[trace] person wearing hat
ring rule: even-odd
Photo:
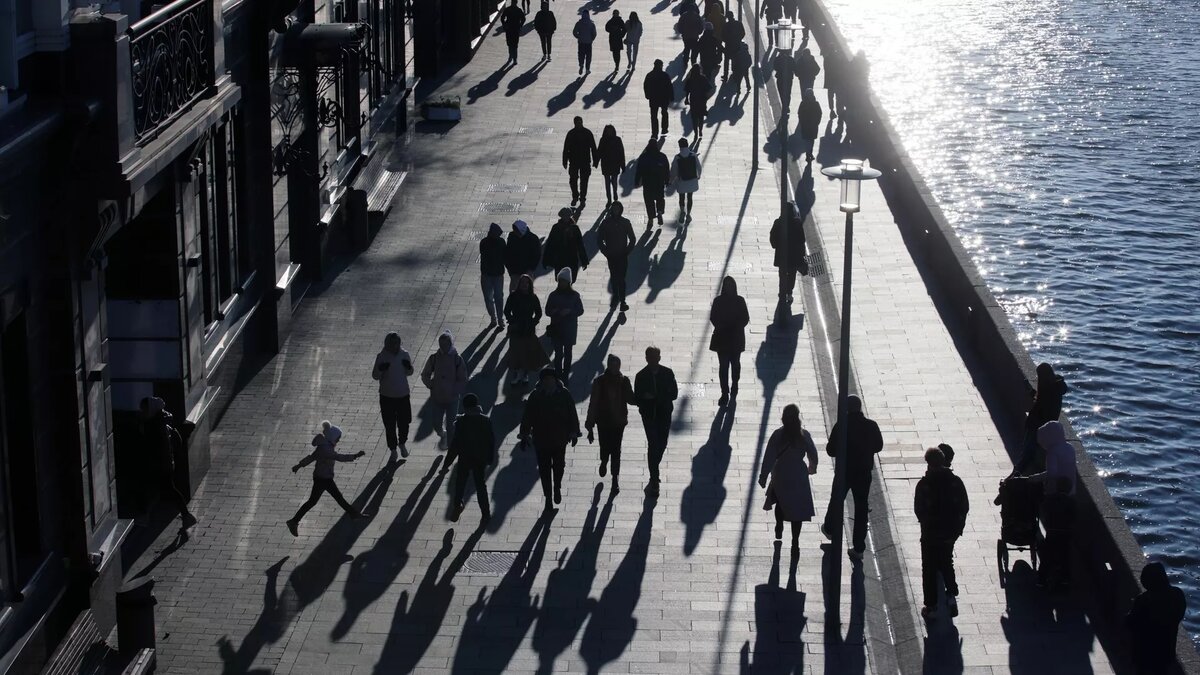
[[[536,453],[539,475],[546,502],[545,509],[551,512],[561,501],[561,486],[565,465],[566,445],[576,445],[581,434],[578,416],[574,401],[555,370],[548,367],[541,370],[538,387],[529,395],[521,421],[519,435],[522,448],[526,448],[532,443]]]
[[[444,330],[438,338],[438,348],[427,360],[421,374],[421,379],[430,392],[430,401],[435,409],[437,422],[434,432],[440,437],[438,448],[445,451],[453,440],[453,423],[457,416],[459,397],[465,392],[467,381],[467,368],[464,360],[455,347],[450,330]]]
[[[623,216],[623,205],[618,201],[614,201],[597,231],[597,242],[599,250],[605,257],[608,263],[612,293],[610,307],[614,309],[619,306],[622,312],[628,311],[629,307],[626,302],[626,285],[629,259],[636,246],[636,238],[630,221]]]
[[[572,350],[577,340],[578,326],[578,317],[584,313],[584,307],[579,293],[572,288],[572,274],[570,268],[563,268],[557,275],[558,287],[550,293],[545,304],[545,312],[550,321],[548,332],[551,337],[554,348],[554,359],[552,363],[565,383],[568,379],[573,359]]]
[[[518,280],[524,275],[533,276],[540,265],[542,244],[540,238],[535,234],[531,232],[526,222],[519,219],[514,221],[505,243],[504,258],[504,266],[510,276],[509,292],[516,290]]]
[[[486,482],[486,468],[496,462],[496,443],[492,422],[483,412],[476,394],[470,393],[463,397],[464,413],[455,420],[455,434],[443,470],[457,460],[457,467],[455,483],[454,510],[450,519],[456,523],[465,508],[464,495],[469,474],[473,479],[483,521],[489,520],[491,515]]]
[[[645,352],[647,366],[636,374],[634,382],[635,401],[642,419],[647,440],[650,481],[647,491],[654,496],[658,493],[660,480],[659,466],[664,455],[668,440],[673,409],[673,402],[678,398],[678,389],[675,375],[671,369],[661,365],[661,351],[655,346],[648,346]]]
[[[556,278],[561,269],[568,268],[571,272],[571,281],[577,280],[580,268],[586,269],[588,264],[587,253],[582,241],[583,235],[576,222],[575,213],[571,208],[563,207],[558,213],[559,219],[552,227],[543,247],[542,258],[543,265],[555,271]]]
[[[406,443],[412,416],[408,377],[414,373],[411,356],[401,346],[401,337],[393,331],[385,336],[383,348],[376,357],[372,371],[372,379],[379,381],[379,396],[381,416],[385,429],[385,436],[388,448],[394,453],[398,448],[403,457],[408,457],[409,453]]]
[[[612,494],[619,493],[619,480],[622,436],[628,421],[628,406],[636,403],[630,379],[621,373],[621,359],[615,355],[608,355],[605,372],[593,379],[585,424],[589,444],[594,442],[594,429],[599,428],[600,448],[599,476],[605,476],[610,459],[612,470]]]
[[[499,224],[493,222],[489,226],[488,234],[479,242],[481,285],[485,307],[490,319],[489,327],[497,327],[499,331],[504,329],[503,307],[505,299],[504,285],[506,244],[503,238],[503,231]]]
[[[285,523],[293,536],[298,536],[298,524],[307,512],[317,503],[324,492],[328,492],[351,518],[360,518],[366,515],[346,501],[334,481],[334,470],[336,462],[351,462],[365,455],[364,450],[353,454],[337,453],[336,448],[342,437],[342,430],[326,420],[321,423],[322,429],[313,439],[311,443],[316,449],[292,467],[292,473],[309,464],[314,464],[312,488],[308,500],[302,504],[293,517]]]

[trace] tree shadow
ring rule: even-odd
[[[547,117],[552,117],[568,107],[575,101],[578,92],[586,79],[586,75],[581,75],[576,78],[567,84],[561,92],[548,100],[547,105]]]
[[[506,97],[510,97],[536,82],[540,73],[546,66],[548,62],[542,59],[532,67],[509,81],[505,95]]]
[[[471,86],[468,90],[468,97],[467,104],[470,105],[482,98],[497,90],[500,82],[507,73],[516,65],[510,62],[507,62],[483,80]]]
[[[670,287],[681,275],[685,264],[686,252],[682,249],[686,238],[687,227],[677,228],[675,236],[661,254],[656,254],[651,261],[646,281],[650,290],[645,300],[646,304],[652,304],[661,292]]]
[[[1049,594],[1036,587],[1036,574],[1026,561],[1020,559],[1012,567],[1005,585],[1006,613],[1000,617],[1001,628],[1009,644],[1009,672],[1025,674],[1053,671],[1085,674],[1093,672],[1090,656],[1095,644],[1093,629],[1077,603],[1071,601],[1069,595]]]
[[[803,635],[807,622],[805,611],[806,594],[797,590],[796,581],[797,556],[792,556],[787,587],[782,589],[779,584],[780,571],[781,542],[775,541],[771,570],[768,582],[755,587],[755,642],[752,660],[748,641],[742,646],[740,672],[744,675],[770,673],[793,675],[807,672],[804,667],[805,648]]]
[[[727,495],[724,481],[731,459],[730,437],[734,420],[735,404],[719,409],[712,423],[707,442],[699,448],[692,461],[692,479],[681,495],[680,517],[685,527],[683,551],[686,557],[692,555],[698,545],[706,527],[715,522]]]
[[[548,575],[541,611],[530,643],[540,659],[537,673],[544,675],[555,672],[555,662],[558,656],[574,643],[575,637],[587,619],[592,603],[588,597],[597,573],[599,550],[613,507],[612,494],[597,515],[603,483],[596,485],[592,502],[577,544],[569,554],[565,550],[558,560],[558,567]]]

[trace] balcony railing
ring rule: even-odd
[[[159,130],[191,107],[193,103],[208,92],[214,81],[213,54],[213,17],[212,0],[178,0],[131,26],[129,30],[131,55],[135,134],[139,144],[152,139]]]

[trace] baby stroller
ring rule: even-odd
[[[1001,537],[997,541],[997,553],[1001,584],[1003,587],[1009,568],[1009,551],[1030,551],[1032,568],[1036,571],[1038,563],[1038,550],[1040,535],[1038,511],[1042,492],[1041,482],[1023,476],[1013,475],[1000,482],[999,491],[994,503],[1001,506]]]

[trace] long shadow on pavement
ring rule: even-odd
[[[805,647],[802,636],[807,622],[805,611],[806,594],[797,590],[796,572],[799,554],[792,554],[787,588],[780,588],[780,573],[781,541],[775,541],[771,571],[767,583],[755,587],[755,641],[752,659],[748,641],[742,646],[740,671],[743,675],[771,673],[788,674],[798,674],[807,672],[804,668]]]
[[[542,60],[529,69],[509,81],[505,95],[506,97],[510,97],[529,86],[535,83],[540,73],[546,66],[549,62]]]
[[[580,75],[569,83],[561,92],[547,101],[547,117],[552,117],[568,107],[574,102],[577,94],[586,79],[586,75]]]
[[[706,527],[716,521],[727,495],[724,481],[730,463],[731,453],[730,437],[733,425],[735,403],[719,409],[711,425],[708,440],[697,452],[692,461],[692,479],[681,495],[680,518],[684,525],[684,552],[687,557],[695,551]]]
[[[1045,672],[1076,673],[1084,674],[1093,672],[1090,656],[1097,646],[1093,628],[1081,607],[1083,603],[1069,594],[1055,594],[1036,587],[1036,573],[1023,559],[1014,564],[1005,581],[1006,614],[1000,617],[1000,624],[1009,646],[1009,671],[1018,674],[1029,674]]]
[[[841,578],[834,575],[835,569],[841,570],[840,562],[833,557],[843,555],[842,550],[826,546],[822,558],[822,582],[825,623],[825,674],[830,675],[840,674],[857,675],[866,672],[865,619],[866,604],[864,571],[862,564],[852,564],[850,578],[851,597],[849,622],[844,637],[841,631],[840,590]]]
[[[499,84],[503,77],[515,66],[511,62],[507,62],[483,80],[471,86],[468,90],[468,96],[467,105],[474,104],[480,99],[490,94],[499,88]]]
[[[682,274],[685,264],[686,252],[682,249],[687,235],[687,226],[677,228],[674,237],[662,253],[654,256],[647,277],[647,283],[649,290],[645,300],[646,304],[653,304],[660,293],[670,287]]]

